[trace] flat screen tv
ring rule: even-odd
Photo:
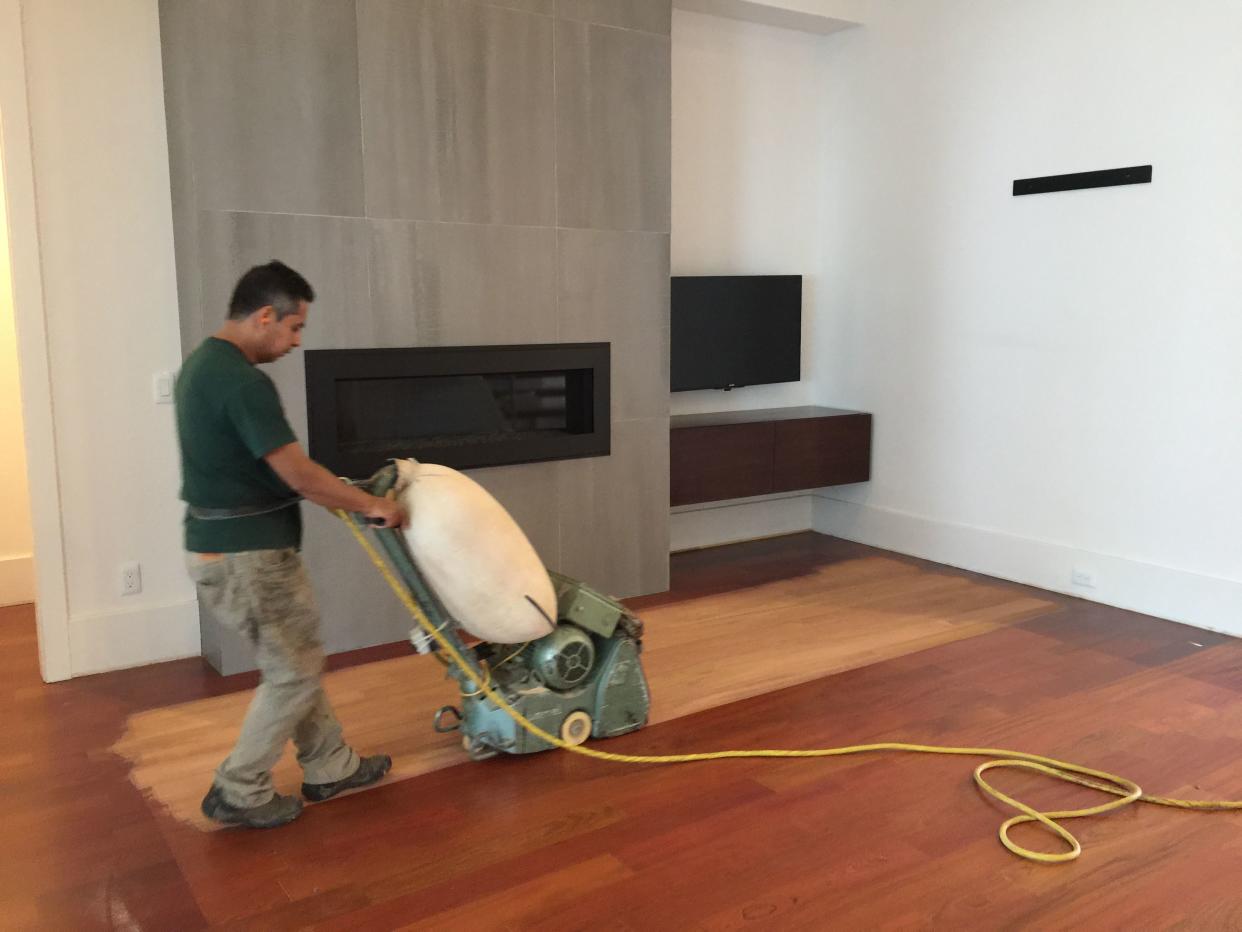
[[[752,385],[796,381],[800,380],[801,275],[766,275],[762,276],[676,276],[671,279],[671,391],[729,389]]]

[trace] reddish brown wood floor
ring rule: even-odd
[[[1239,929],[1242,921],[1242,815],[1181,813],[1144,807],[1074,825],[1087,851],[1075,864],[1051,868],[1018,861],[1001,848],[994,832],[1005,815],[980,799],[970,780],[971,760],[888,755],[821,761],[750,761],[633,767],[556,754],[467,764],[313,807],[301,820],[277,831],[199,833],[154,810],[128,782],[124,764],[106,751],[133,712],[252,685],[249,677],[219,679],[194,660],[44,686],[38,678],[32,615],[28,609],[0,609],[2,849],[0,927],[169,929],[318,927],[357,930],[411,926],[442,929],[931,928]],[[1242,645],[1232,640],[1140,615],[1042,593],[1058,610],[1016,626],[684,718],[607,743],[614,751],[648,753],[744,747],[819,747],[892,739],[1026,749],[1122,773],[1154,793],[1212,798],[1242,797]],[[672,594],[634,602],[637,607],[800,573],[807,567],[876,551],[807,534],[674,557]],[[1078,804],[1089,792],[1002,774],[997,781],[1038,805]],[[393,655],[394,647],[337,659],[337,665]],[[411,727],[425,727],[427,710],[412,710]]]

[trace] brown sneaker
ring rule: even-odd
[[[373,755],[360,759],[359,766],[351,776],[332,783],[322,784],[313,784],[303,783],[301,788],[302,794],[308,801],[321,802],[346,790],[367,786],[377,782],[390,770],[392,763],[391,757],[386,755]]]
[[[302,801],[292,796],[274,795],[270,800],[258,806],[247,808],[235,807],[225,802],[221,792],[217,786],[213,785],[202,801],[201,808],[203,814],[214,821],[227,825],[238,825],[253,828],[271,828],[286,824],[299,816],[303,807]]]

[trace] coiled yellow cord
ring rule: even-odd
[[[1000,843],[1019,857],[1039,863],[1060,863],[1074,860],[1083,852],[1080,843],[1059,821],[1103,814],[1139,801],[1174,808],[1207,811],[1242,810],[1242,801],[1195,801],[1146,795],[1136,783],[1116,775],[1030,753],[998,749],[926,745],[891,742],[818,749],[794,750],[732,750],[672,755],[624,755],[571,744],[533,724],[491,688],[489,680],[480,679],[447,638],[432,623],[365,536],[343,511],[337,511],[390,587],[415,620],[479,688],[477,694],[482,693],[530,733],[553,746],[594,759],[633,764],[665,764],[740,758],[822,758],[885,751],[994,758],[977,766],[973,778],[982,791],[1020,812],[999,826]],[[1089,808],[1042,812],[1001,792],[986,781],[982,774],[996,768],[1016,768],[1030,770],[1119,797]],[[1057,853],[1034,851],[1013,841],[1009,835],[1011,827],[1033,821],[1066,843],[1068,851]]]

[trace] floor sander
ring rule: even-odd
[[[412,553],[405,534],[399,529],[371,528],[390,569],[439,632],[475,674],[473,680],[465,668],[445,659],[438,641],[417,626],[410,635],[414,650],[442,659],[460,689],[460,704],[443,706],[434,714],[433,727],[440,733],[460,731],[463,747],[477,761],[502,753],[521,754],[551,749],[553,745],[526,729],[474,684],[481,679],[523,716],[572,747],[592,738],[612,737],[633,731],[648,723],[650,696],[640,659],[643,629],[641,621],[618,601],[577,580],[555,572],[548,573],[554,595],[555,613],[544,613],[547,633],[519,645],[478,641],[468,620],[455,618]],[[387,465],[358,486],[380,498],[395,492],[405,462]],[[360,528],[366,520],[357,515],[347,515],[349,521]]]

